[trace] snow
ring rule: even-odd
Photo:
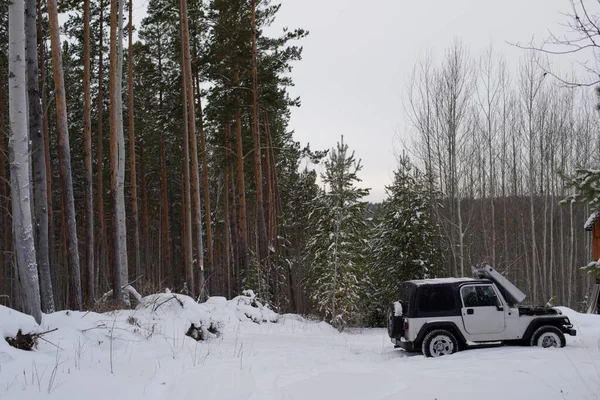
[[[434,284],[448,284],[457,283],[476,280],[473,278],[464,277],[462,278],[435,278],[423,280],[413,280],[409,282],[411,282],[417,285]]]
[[[593,212],[589,217],[585,223],[584,225],[584,229],[586,230],[590,230],[593,228],[593,224],[595,223],[599,216],[599,213],[597,212]]]
[[[1,368],[5,360],[13,358],[13,354],[18,354],[19,351],[9,346],[7,342],[3,339],[7,337],[15,337],[20,330],[22,334],[33,333],[37,333],[41,332],[40,326],[36,322],[32,316],[24,314],[4,306],[0,306],[0,339],[0,365]],[[2,376],[0,369],[0,380]]]
[[[274,313],[249,292],[232,300],[217,297],[199,305],[187,296],[163,293],[143,298],[143,305],[135,309],[102,314],[65,311],[44,315],[40,329],[60,329],[45,336],[48,342],[40,341],[37,351],[27,352],[0,345],[0,398],[9,400],[58,399],[74,400],[143,399],[278,399],[422,399],[459,400],[484,398],[494,400],[517,399],[599,399],[600,393],[600,316],[581,314],[564,307],[559,308],[574,324],[579,336],[567,338],[567,348],[547,349],[511,346],[472,349],[437,359],[425,358],[419,353],[409,353],[393,347],[385,329],[348,329],[341,333],[326,323],[309,320],[297,315]],[[200,343],[184,335],[189,321],[203,324],[218,321],[222,324],[222,333]],[[5,332],[16,327],[38,328],[31,318],[0,308],[0,328]],[[249,306],[259,313],[249,313],[261,323],[256,323],[246,315]]]

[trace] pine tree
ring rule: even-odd
[[[328,187],[328,191],[322,190],[318,197],[317,205],[311,216],[311,222],[316,228],[316,234],[308,241],[307,252],[315,256],[311,267],[310,282],[312,298],[325,320],[341,331],[349,322],[358,320],[358,302],[360,298],[360,290],[364,272],[364,256],[366,225],[363,217],[366,205],[361,199],[368,194],[369,190],[356,187],[354,183],[361,182],[357,175],[361,168],[360,161],[356,162],[354,152],[349,153],[348,145],[343,142],[343,135],[341,140],[325,162],[325,171],[321,178]]]
[[[391,186],[386,187],[388,198],[383,202],[381,216],[373,229],[373,238],[370,244],[372,258],[369,263],[370,269],[370,297],[366,299],[367,304],[372,304],[371,323],[382,323],[387,306],[396,299],[399,286],[405,280],[433,277],[440,273],[438,258],[440,253],[437,247],[438,240],[436,236],[435,222],[431,215],[433,202],[428,185],[428,178],[414,167],[406,156],[401,156],[398,167],[394,174],[394,180]]]

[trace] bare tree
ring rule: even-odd
[[[546,74],[553,76],[563,85],[569,87],[586,87],[597,86],[600,82],[600,29],[599,20],[600,10],[596,9],[600,4],[596,1],[582,0],[569,0],[571,7],[571,12],[566,14],[567,21],[564,25],[568,33],[558,35],[551,32],[547,38],[543,40],[541,44],[522,45],[516,42],[517,47],[528,50],[533,50],[551,56],[570,56],[579,55],[588,61],[576,61],[588,78],[582,78],[562,76],[538,62],[538,66]],[[590,60],[594,65],[590,66]]]

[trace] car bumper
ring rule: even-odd
[[[571,336],[576,336],[576,330],[572,328],[563,328],[563,333],[567,334]]]
[[[399,347],[405,350],[410,352],[419,350],[419,347],[414,344],[416,343],[398,339],[392,338],[391,340],[395,347]]]

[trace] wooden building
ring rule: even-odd
[[[593,261],[600,262],[600,211],[592,213],[585,224],[584,229],[592,232],[592,255]],[[600,276],[596,276],[596,283],[592,292],[592,296],[590,300],[590,306],[587,313],[600,313]]]

